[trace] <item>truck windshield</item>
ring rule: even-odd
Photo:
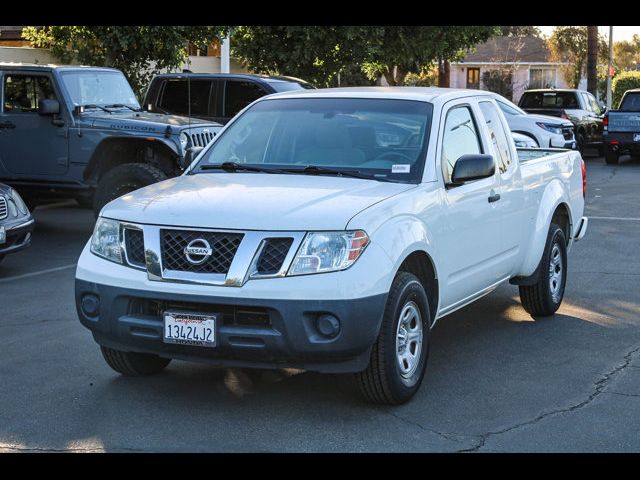
[[[74,105],[123,106],[127,106],[137,109],[141,108],[134,93],[126,79],[122,73],[117,71],[95,70],[80,71],[73,70],[61,72],[62,81]]]
[[[284,173],[337,174],[342,171],[374,180],[419,183],[423,171],[433,107],[430,103],[406,100],[353,98],[296,98],[263,100],[253,105],[231,124],[202,156],[193,169],[193,173],[221,171],[212,166],[232,162],[238,165],[255,166]],[[250,171],[247,169],[233,168],[233,172]]]

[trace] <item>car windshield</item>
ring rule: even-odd
[[[507,103],[503,101],[497,99],[497,103],[500,108],[505,114],[510,115],[518,116],[519,115],[525,115],[526,113],[515,105],[511,103]]]
[[[196,173],[215,170],[215,165],[231,162],[247,171],[247,166],[276,170],[280,173],[295,173],[307,168],[305,173],[352,174],[382,181],[419,182],[423,168],[433,108],[429,103],[417,101],[382,99],[326,98],[265,99],[253,105],[230,125],[203,155],[192,171]]]
[[[61,73],[62,82],[69,94],[74,105],[122,106],[128,106],[138,110],[140,106],[132,89],[123,74],[119,71],[95,70],[79,71],[73,70],[71,71],[65,71]]]
[[[579,108],[575,92],[525,92],[520,102],[520,107],[525,108],[571,108],[575,109]]]

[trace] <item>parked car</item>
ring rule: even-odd
[[[303,80],[291,77],[247,74],[229,74],[176,73],[156,75],[150,84],[143,103],[147,111],[183,115],[192,114],[204,119],[225,124],[242,109],[258,98],[273,93],[296,90],[313,89],[312,85]]]
[[[587,147],[593,147],[597,149],[599,154],[603,154],[602,140],[604,111],[592,94],[586,91],[571,89],[538,89],[525,91],[519,101],[518,106],[528,113],[546,115],[570,120],[574,126],[577,146],[582,154]]]
[[[109,201],[135,189],[182,173],[192,159],[192,151],[205,146],[222,126],[216,123],[197,119],[142,111],[133,91],[121,71],[108,68],[0,63],[0,80],[2,87],[2,108],[0,112],[0,180],[18,189],[31,208],[39,203],[62,198],[75,198],[83,205],[93,207],[97,213]]]
[[[79,322],[91,330],[109,366],[124,375],[148,375],[162,370],[174,358],[226,366],[266,368],[293,367],[322,372],[355,373],[363,394],[371,402],[395,404],[409,400],[421,385],[429,351],[430,331],[437,320],[476,300],[506,281],[519,285],[522,305],[534,317],[553,315],[562,302],[567,274],[567,250],[586,233],[587,220],[584,216],[585,164],[577,151],[530,149],[517,152],[504,117],[491,94],[482,91],[403,87],[399,88],[352,88],[280,93],[259,99],[227,125],[183,176],[141,189],[106,205],[77,264],[75,292]]]
[[[620,155],[625,154],[630,154],[634,156],[640,156],[640,89],[633,89],[625,92],[621,100],[618,110],[611,110],[606,113],[604,119],[604,129],[605,159],[607,164],[618,164]]]
[[[527,136],[535,142],[534,148],[540,147],[547,148],[559,148],[576,149],[576,143],[573,124],[568,120],[543,115],[529,114],[505,98],[496,94],[494,98],[502,111],[512,132]],[[527,146],[523,143],[531,143],[521,139],[516,144],[516,146]]]
[[[34,226],[34,221],[30,213],[28,208],[18,193],[18,192],[7,185],[0,183],[0,263],[4,259],[7,254],[15,253],[28,247],[31,242],[31,237]]]

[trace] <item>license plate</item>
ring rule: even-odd
[[[163,342],[168,343],[207,347],[216,347],[216,322],[219,314],[196,314],[184,312],[164,312],[164,333]]]
[[[0,226],[0,245],[4,244],[6,241],[6,230],[4,226]]]
[[[636,142],[640,142],[640,133],[635,133],[633,137],[635,143]]]

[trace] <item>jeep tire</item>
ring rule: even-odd
[[[96,218],[97,218],[102,208],[111,201],[121,196],[143,187],[159,182],[168,178],[166,174],[154,166],[142,163],[126,163],[118,166],[107,172],[100,180],[95,193],[93,207]]]

